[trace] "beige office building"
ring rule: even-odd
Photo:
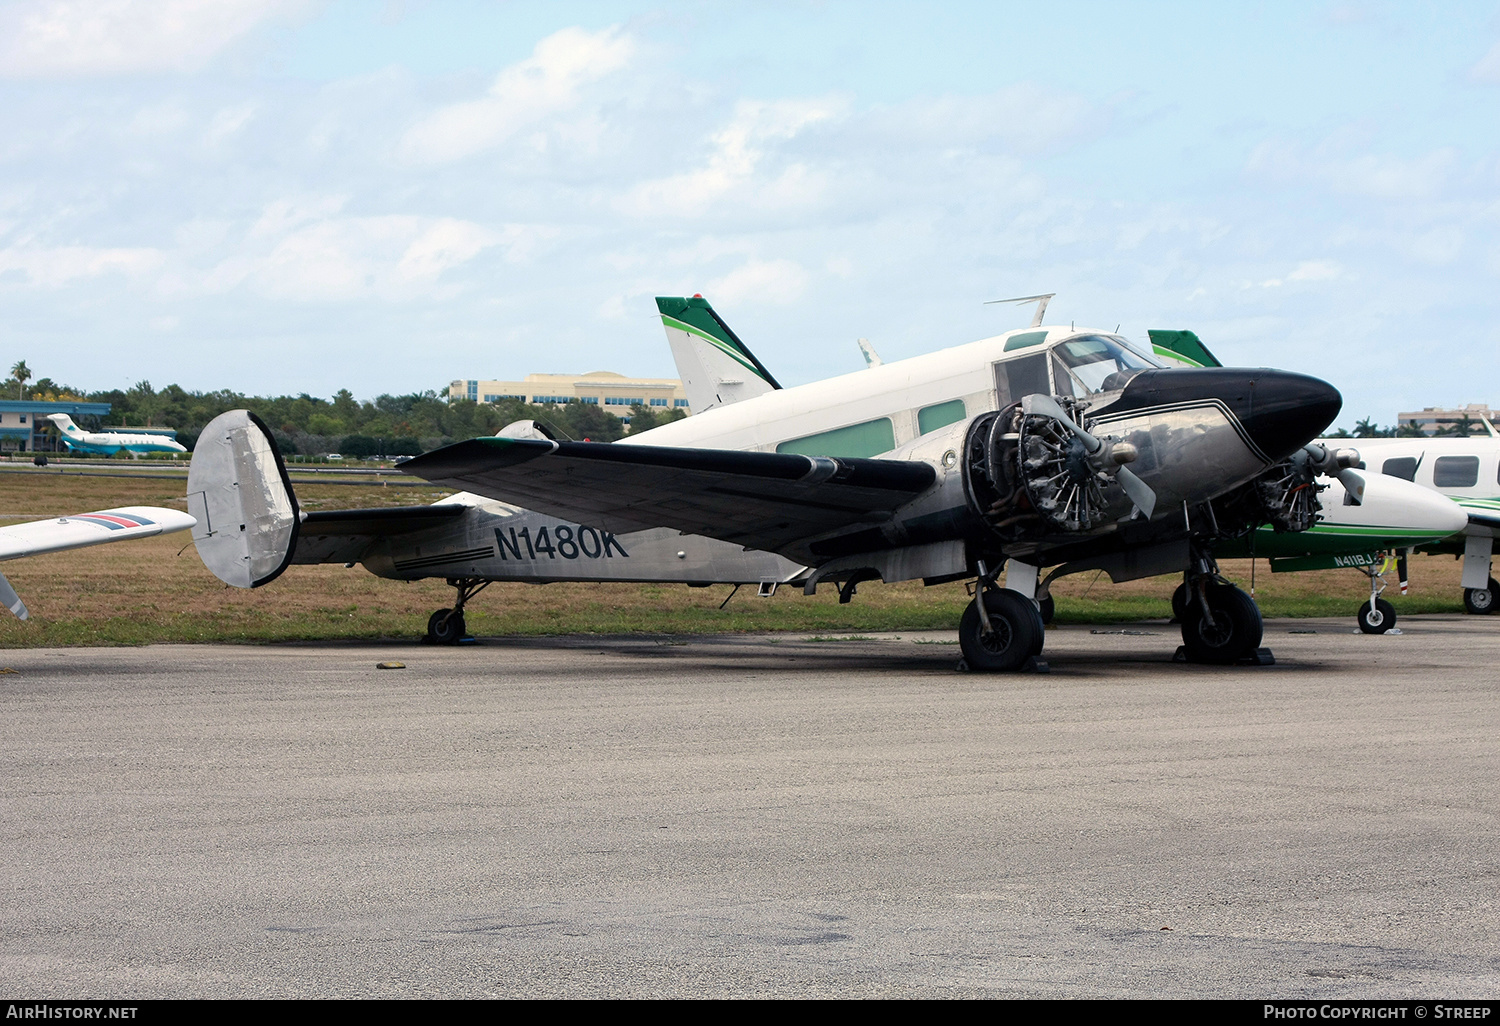
[[[512,399],[540,405],[579,403],[597,405],[620,418],[627,420],[634,404],[661,412],[671,409],[680,409],[691,414],[685,390],[679,379],[634,378],[607,371],[595,371],[583,374],[530,374],[522,381],[455,380],[450,383],[449,399],[489,403]]]
[[[1464,416],[1468,417],[1473,428],[1477,433],[1484,434],[1484,428],[1480,422],[1483,418],[1495,424],[1496,412],[1484,404],[1469,404],[1461,407],[1449,408],[1434,408],[1430,407],[1418,412],[1405,412],[1398,414],[1398,426],[1414,425],[1418,427],[1427,435],[1435,435],[1439,429],[1450,428],[1459,423]]]

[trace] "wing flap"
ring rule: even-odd
[[[441,449],[404,463],[401,470],[437,483],[470,491],[619,533],[665,527],[775,551],[800,540],[853,525],[879,523],[935,482],[936,472],[927,462],[834,458],[744,451],[482,437]]]
[[[302,520],[291,562],[298,565],[357,562],[367,554],[371,546],[380,539],[413,533],[452,524],[471,507],[455,504],[439,504],[426,506],[319,511],[306,514]]]

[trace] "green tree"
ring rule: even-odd
[[[16,382],[18,389],[17,396],[18,400],[23,398],[23,391],[25,382],[31,379],[32,373],[23,359],[14,364],[11,370],[11,377]]]

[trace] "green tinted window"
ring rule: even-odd
[[[895,447],[893,423],[886,417],[866,422],[783,442],[777,446],[777,452],[817,456],[868,458],[889,451]]]
[[[1018,334],[1007,339],[1003,350],[1007,352],[1041,343],[1046,339],[1047,332],[1043,330]]]
[[[925,407],[919,410],[918,415],[919,434],[925,434],[962,420],[967,416],[964,402],[960,399],[946,402]]]

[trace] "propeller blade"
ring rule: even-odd
[[[1030,394],[1022,398],[1022,409],[1024,414],[1045,416],[1058,421],[1083,440],[1090,453],[1097,453],[1103,444],[1092,435],[1076,424],[1054,400],[1044,394]]]
[[[1126,494],[1148,520],[1153,515],[1156,498],[1155,492],[1142,480],[1126,467],[1120,466],[1116,472],[1116,477]]]
[[[1345,505],[1362,505],[1365,488],[1365,479],[1359,472],[1351,468],[1347,468],[1338,472],[1337,477],[1346,490]]]
[[[13,587],[3,574],[0,574],[0,603],[6,606],[21,620],[28,620],[29,612],[23,601],[19,597]]]

